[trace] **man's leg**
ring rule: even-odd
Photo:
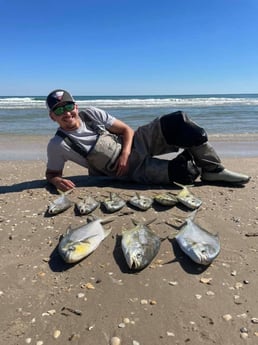
[[[192,121],[184,112],[179,111],[164,116],[160,118],[161,128],[166,142],[170,145],[175,145],[182,148],[187,148],[192,156],[194,161],[199,168],[201,168],[201,177],[203,181],[212,182],[247,183],[250,179],[250,177],[246,175],[230,171],[223,166],[219,157],[213,147],[207,142],[208,140],[207,134],[205,130]],[[168,167],[170,178],[175,182],[178,178],[178,172],[176,171],[178,162],[176,161],[182,162],[182,157],[177,157],[171,161]],[[182,173],[185,166],[182,166]],[[185,155],[183,152],[183,158]],[[180,175],[180,168],[179,170],[178,169]]]

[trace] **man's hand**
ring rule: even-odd
[[[55,185],[56,188],[64,192],[72,189],[76,187],[74,183],[71,180],[65,179],[59,177],[57,178],[53,178],[56,180],[52,182],[51,183]]]
[[[120,156],[117,160],[116,165],[116,176],[125,176],[127,174],[128,170],[128,161],[129,153],[123,152],[122,152]]]
[[[70,180],[62,178],[62,171],[55,171],[47,170],[46,173],[46,177],[48,182],[52,184],[58,189],[64,192],[69,190],[75,188],[75,184]]]

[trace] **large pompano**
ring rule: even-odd
[[[210,233],[206,230],[200,227],[193,221],[196,211],[194,211],[186,220],[178,234],[175,236],[176,240],[183,252],[191,258],[195,262],[199,264],[205,265],[209,265],[216,258],[220,251],[220,243],[219,239],[218,234],[214,235]]]
[[[86,257],[94,251],[99,245],[110,233],[112,229],[105,230],[101,224],[112,221],[114,217],[109,217],[104,220],[98,219],[81,226],[74,229],[68,228],[66,232],[63,236],[58,246],[59,253],[65,262],[70,263],[74,263],[79,261]]]
[[[48,207],[48,210],[47,210],[49,214],[54,215],[58,214],[66,210],[72,206],[73,204],[73,203],[67,196],[67,194],[72,192],[72,190],[70,190],[66,192],[61,192],[63,191],[58,190],[59,194],[61,194],[58,198],[53,201]]]
[[[151,231],[149,227],[147,226],[151,221],[146,224],[138,223],[134,220],[135,227],[129,230],[122,230],[122,249],[127,263],[130,269],[140,270],[148,266],[157,254],[160,248],[161,240],[155,233]]]

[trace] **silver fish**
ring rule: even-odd
[[[155,195],[154,200],[160,204],[164,206],[174,206],[178,201],[177,197],[170,193],[160,193],[162,194]]]
[[[131,198],[130,197],[129,203],[135,207],[141,210],[145,210],[144,211],[148,209],[152,206],[153,202],[153,199],[139,194],[139,193],[136,192],[136,195]]]
[[[196,211],[194,211],[186,220],[178,234],[175,236],[176,240],[180,247],[183,252],[187,255],[195,262],[199,264],[205,265],[209,265],[218,255],[220,251],[220,243],[219,239],[218,234],[214,235],[210,233],[206,230],[200,227],[193,221]]]
[[[105,230],[101,224],[111,221],[107,218],[106,220],[97,219],[90,222],[82,226],[72,229],[69,227],[66,232],[63,236],[58,246],[58,251],[61,256],[65,262],[70,263],[74,263],[79,261],[86,257],[94,251],[99,245],[110,233],[112,229]]]
[[[78,210],[81,215],[86,215],[90,213],[96,209],[99,205],[99,202],[94,199],[93,197],[89,196],[87,196],[80,201],[76,203],[76,206]]]
[[[160,248],[161,240],[155,233],[150,230],[147,224],[137,224],[134,220],[135,227],[129,230],[122,230],[122,250],[125,257],[127,263],[130,269],[140,270],[148,266],[157,254]]]
[[[117,193],[110,192],[110,197],[105,199],[103,202],[103,204],[108,212],[112,213],[117,211],[123,208],[126,204],[125,200],[124,200],[120,197],[119,197]]]
[[[182,188],[182,190],[178,193],[176,197],[177,197],[178,201],[190,209],[194,210],[200,207],[202,203],[202,201],[191,193],[186,186],[182,185],[178,183],[174,182],[174,183]]]
[[[52,215],[55,215],[60,213],[66,210],[72,206],[73,204],[73,203],[66,195],[72,191],[70,189],[68,192],[64,192],[58,191],[61,195],[61,196],[54,200],[48,207],[48,213]]]

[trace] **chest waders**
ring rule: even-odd
[[[96,142],[89,152],[79,143],[79,141],[71,137],[60,130],[57,131],[56,134],[62,137],[68,146],[81,155],[87,160],[90,175],[99,175],[114,176],[116,168],[115,163],[121,152],[122,146],[122,138],[118,136],[107,131],[103,126],[98,124],[85,112],[81,111],[79,114],[83,122],[93,131],[98,135]]]

